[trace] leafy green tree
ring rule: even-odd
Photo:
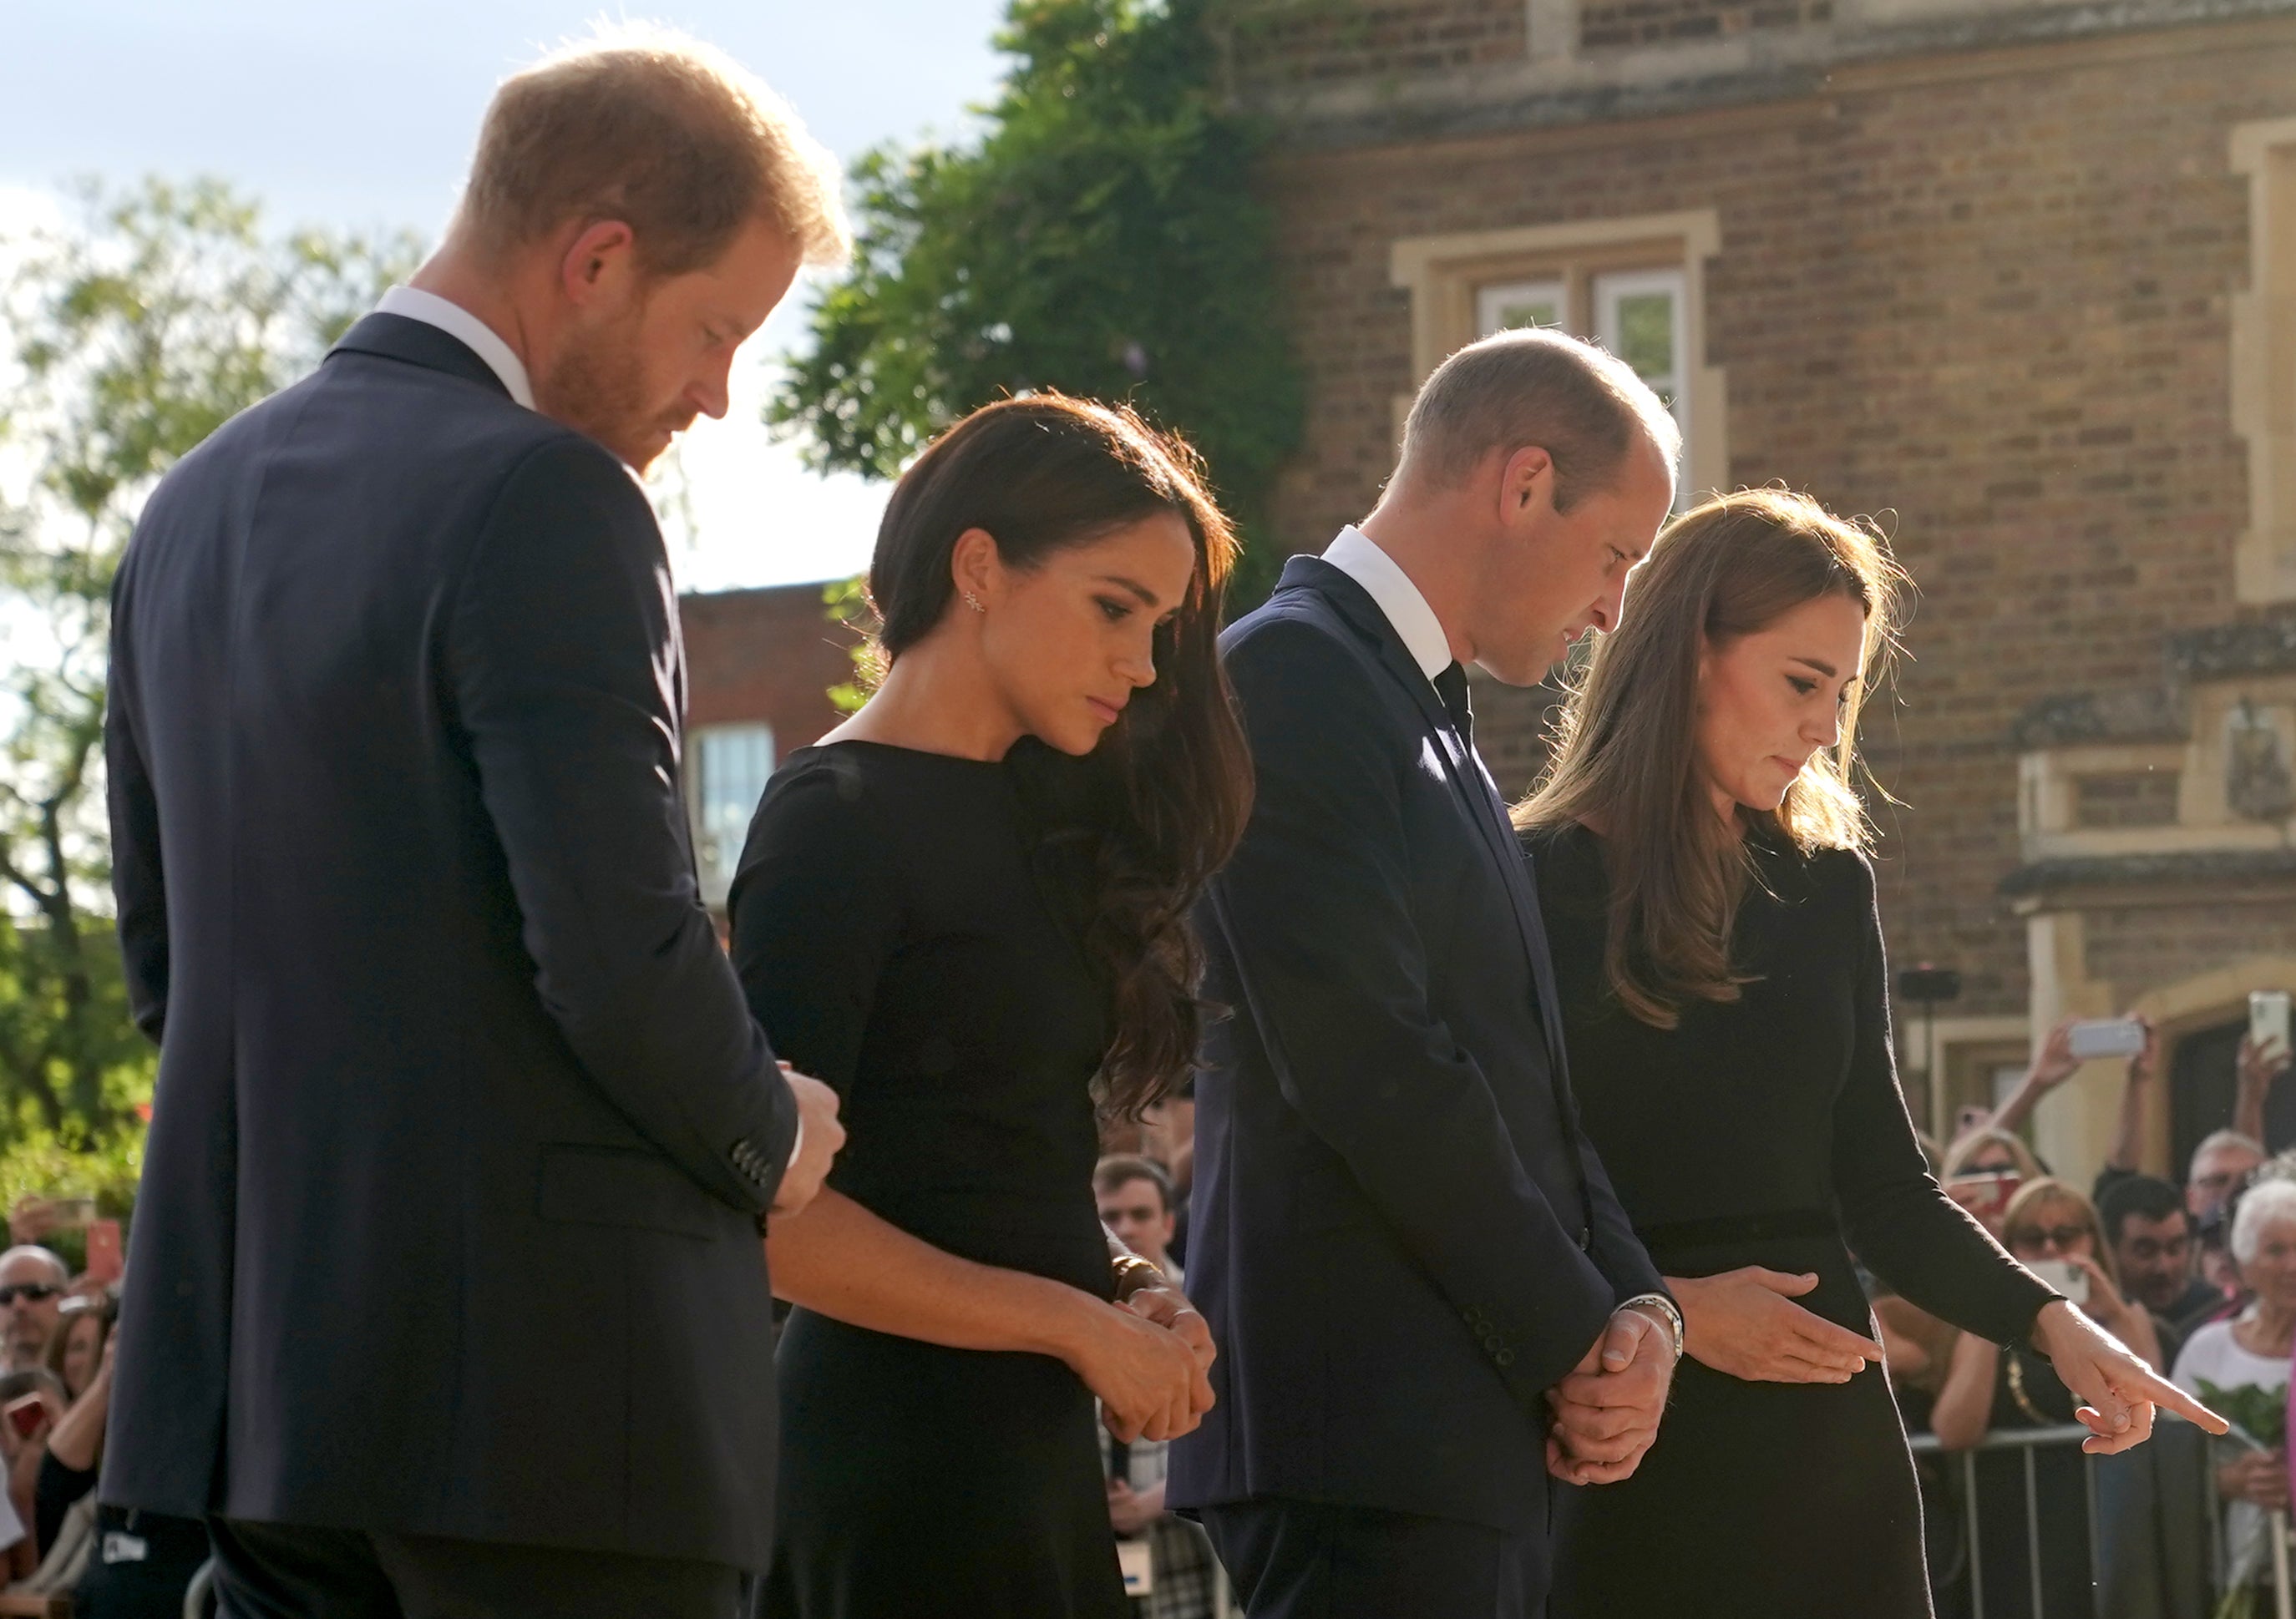
[[[147,1108],[154,1065],[129,1021],[112,920],[101,751],[110,585],[142,502],[163,471],[230,416],[297,377],[417,254],[411,236],[348,237],[307,230],[281,240],[264,233],[257,206],[214,180],[178,187],[154,180],[112,196],[86,185],[74,222],[2,240],[0,246],[0,1185],[43,1176],[57,1154],[91,1151],[113,1167]]]
[[[1253,537],[1237,595],[1253,601],[1270,585],[1278,560],[1264,539],[1271,484],[1299,437],[1303,386],[1283,334],[1265,210],[1250,192],[1251,132],[1221,107],[1202,0],[1013,0],[996,44],[1015,59],[976,143],[873,151],[857,163],[857,238],[855,264],[814,312],[812,351],[796,361],[767,416],[776,428],[802,434],[814,465],[891,478],[939,429],[964,413],[1007,394],[1046,388],[1132,405],[1196,444],[1226,503]]]

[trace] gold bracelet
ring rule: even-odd
[[[1128,1253],[1111,1258],[1111,1276],[1116,1297],[1122,1299],[1144,1288],[1167,1285],[1168,1280],[1157,1266],[1141,1255]],[[1128,1280],[1143,1271],[1147,1278],[1128,1288]]]

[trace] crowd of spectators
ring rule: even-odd
[[[15,1245],[0,1253],[0,1459],[7,1486],[0,1494],[0,1555],[5,1558],[7,1592],[71,1599],[75,1619],[179,1619],[187,1590],[210,1553],[207,1532],[201,1522],[99,1506],[95,1498],[108,1424],[118,1303],[116,1279],[72,1271],[62,1255],[26,1235],[45,1232],[39,1205],[20,1206],[9,1221]]]
[[[1922,1462],[1939,1615],[1968,1610],[1971,1561],[1981,1566],[1988,1614],[2026,1615],[2038,1590],[2041,1614],[2182,1614],[2211,1591],[2237,1605],[2270,1574],[2269,1513],[2287,1511],[2291,1492],[2285,1432],[2292,1353],[2296,1353],[2296,1153],[2272,1158],[2261,1141],[2266,1101],[2289,1056],[2243,1042],[2235,1059],[2234,1120],[2196,1144],[2180,1186],[2144,1173],[2160,1066],[2157,1031],[2128,1059],[2114,1138],[2090,1193],[2051,1174],[2021,1136],[2037,1107],[2082,1066],[2070,1051],[2070,1019],[2049,1034],[2028,1071],[1997,1110],[1964,1116],[1961,1132],[1935,1158],[1947,1190],[2021,1260],[2046,1274],[2079,1308],[2179,1385],[2234,1421],[2234,1435],[2210,1445],[2194,1429],[2098,1465],[2093,1480],[2072,1444],[1983,1444],[2014,1429],[2062,1429],[2073,1420],[2073,1401],[2038,1354],[1962,1335],[1876,1284],[1876,1311],[1890,1351],[1888,1365],[1910,1429],[1927,1429],[1943,1455]],[[2212,1515],[2222,1540],[2206,1545]],[[1957,1453],[1979,1451],[1965,1471]],[[1974,1514],[1963,1492],[1978,1491]]]
[[[1103,1429],[1101,1438],[1111,1517],[1138,1619],[1215,1619],[1219,1574],[1215,1555],[1201,1527],[1163,1509],[1168,1445],[1145,1439],[1118,1443]],[[1184,1096],[1167,1100],[1137,1124],[1117,1123],[1103,1134],[1107,1152],[1095,1168],[1094,1188],[1102,1221],[1116,1236],[1184,1287],[1186,1207],[1193,1167],[1193,1101]]]

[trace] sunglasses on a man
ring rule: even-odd
[[[63,1291],[63,1288],[52,1284],[29,1283],[0,1285],[0,1308],[12,1306],[20,1298],[30,1302],[40,1302],[57,1296]]]

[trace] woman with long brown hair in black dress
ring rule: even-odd
[[[838,1089],[848,1141],[823,1193],[767,1238],[775,1291],[795,1304],[779,1351],[782,1462],[767,1612],[776,1619],[1053,1619],[1127,1615],[1094,1426],[1095,1395],[1119,1439],[1173,1437],[1209,1408],[1210,1335],[1149,1265],[1110,1245],[1092,1191],[1099,1106],[1136,1116],[1187,1075],[1198,1044],[1198,948],[1186,918],[1199,890],[1240,837],[1250,803],[1249,762],[1217,656],[1218,603],[1235,543],[1185,451],[1122,411],[1041,395],[989,405],[949,429],[902,477],[885,513],[868,582],[887,672],[869,703],[817,746],[796,752],[767,787],[731,891],[732,948],[757,1017],[784,1059]]]
[[[2036,1346],[2085,1402],[2092,1451],[2124,1449],[2149,1434],[2154,1404],[2205,1420],[2209,1415],[2055,1296],[1948,1198],[1930,1173],[1895,1080],[1866,826],[1851,783],[1858,704],[1893,625],[1899,577],[1878,538],[1799,496],[1764,489],[1711,499],[1670,525],[1632,585],[1633,610],[1601,645],[1570,705],[1551,772],[1515,816],[1540,889],[1585,1126],[1686,1319],[1685,1357],[1656,1442],[1628,1481],[1571,1492],[1557,1513],[1556,1619],[1677,1615],[1923,1619],[1931,1613],[1915,1475],[1850,1251],[1914,1304],[1974,1334]]]

